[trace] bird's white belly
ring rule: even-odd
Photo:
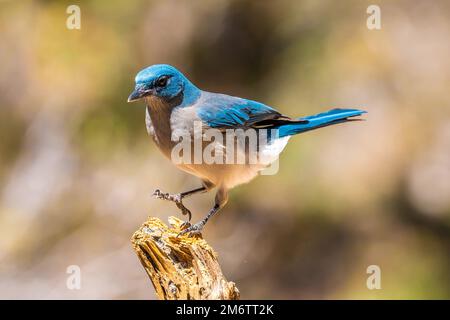
[[[177,167],[200,178],[207,180],[217,186],[223,186],[229,189],[241,184],[247,183],[257,176],[259,171],[266,167],[262,165],[250,165],[242,164],[244,165],[214,164],[179,164]]]
[[[260,146],[258,161],[252,162],[247,161],[243,163],[227,164],[225,160],[221,163],[205,163],[203,158],[201,163],[197,164],[185,163],[178,164],[177,167],[187,172],[209,181],[216,185],[221,185],[229,189],[241,184],[247,183],[257,176],[259,172],[278,159],[279,155],[287,144],[289,137],[278,139],[270,144]],[[225,153],[226,148],[221,144],[216,144],[212,143],[219,150],[223,150]],[[235,152],[242,155],[245,152],[242,150],[236,150]]]

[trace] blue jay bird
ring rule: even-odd
[[[258,149],[273,155],[271,159],[275,160],[287,143],[290,137],[296,134],[334,124],[355,120],[350,118],[364,114],[365,111],[354,109],[335,109],[315,115],[294,119],[280,113],[274,109],[261,103],[241,98],[215,93],[207,92],[198,88],[179,71],[170,65],[159,64],[148,67],[139,72],[135,79],[135,88],[128,98],[128,102],[144,99],[146,103],[146,125],[147,131],[163,154],[171,160],[171,151],[177,142],[172,140],[172,133],[177,130],[184,130],[194,135],[194,122],[199,121],[204,128],[211,128],[220,130],[224,132],[228,129],[253,129],[257,130],[266,129],[276,130],[276,138],[270,139],[263,145],[258,145]],[[191,221],[191,213],[182,203],[183,199],[194,194],[206,192],[217,187],[214,206],[202,220],[195,224],[186,223],[186,227],[180,233],[198,234],[210,218],[226,204],[228,199],[228,190],[240,184],[246,183],[253,179],[268,163],[221,164],[191,163],[176,163],[180,169],[200,178],[202,182],[202,187],[176,194],[163,193],[157,189],[154,194],[157,198],[173,201],[181,211],[183,215],[188,215]]]

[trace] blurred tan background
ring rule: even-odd
[[[129,238],[149,214],[163,218],[179,214],[173,204],[150,198],[154,188],[175,193],[198,185],[197,179],[177,170],[157,150],[145,132],[143,103],[127,104],[126,100],[133,87],[135,73],[149,65],[165,62],[176,66],[202,89],[236,95],[264,102],[291,116],[305,116],[337,107],[358,107],[369,111],[368,121],[334,126],[294,137],[282,155],[278,176],[263,176],[232,191],[228,206],[209,223],[203,235],[219,253],[225,276],[237,283],[243,298],[265,299],[450,298],[450,4],[446,1],[375,1],[381,8],[382,30],[367,30],[367,8],[373,1],[224,1],[0,1],[0,298],[122,299],[155,299],[154,291],[130,245]],[[185,202],[194,212],[194,222],[203,217],[213,202],[213,194],[194,197]],[[377,264],[382,271],[381,290],[366,289],[366,267]],[[66,7],[77,3],[81,9],[81,30],[66,29]],[[81,267],[81,290],[69,290],[66,286],[68,265]]]

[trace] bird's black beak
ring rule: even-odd
[[[146,95],[146,91],[141,88],[136,88],[129,96],[127,101],[130,102],[136,101],[142,98]]]
[[[152,95],[154,92],[154,90],[143,85],[137,85],[135,88],[135,89],[129,96],[127,101],[130,102],[136,101],[146,96]]]

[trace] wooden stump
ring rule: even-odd
[[[156,291],[157,296],[161,299],[169,300],[186,299],[201,300],[205,299],[212,300],[222,299],[227,300],[239,300],[239,291],[234,283],[226,280],[218,262],[218,256],[214,251],[200,235],[192,236],[183,235],[177,238],[183,221],[174,217],[169,218],[170,228],[159,219],[150,217],[133,236],[131,240],[135,250]]]

